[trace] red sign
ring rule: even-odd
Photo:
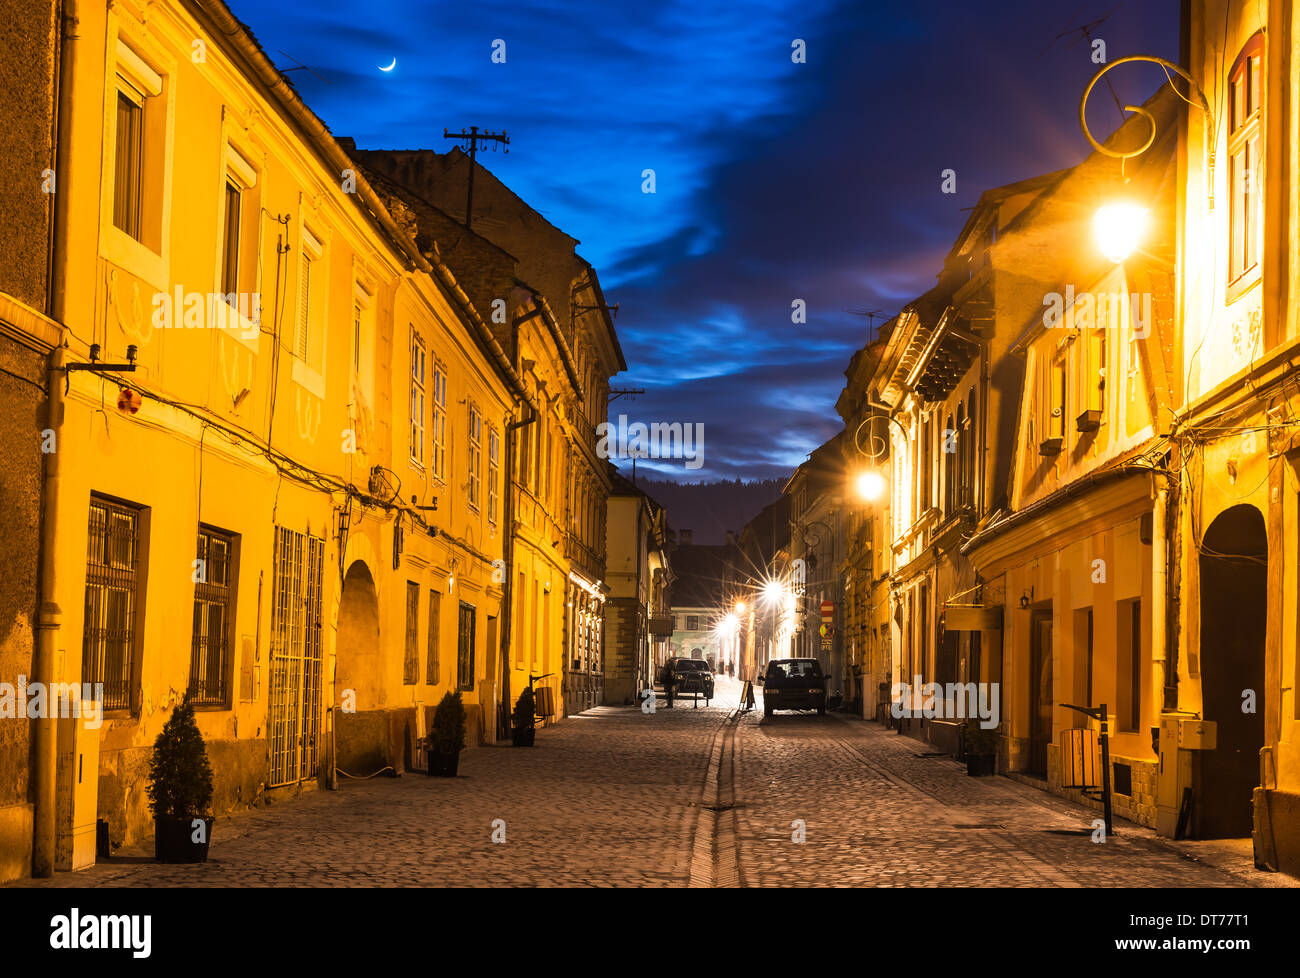
[[[828,600],[822,602],[820,606],[821,613],[823,617],[833,617],[835,606],[833,601]]]

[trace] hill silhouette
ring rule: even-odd
[[[639,477],[636,484],[665,508],[670,526],[679,533],[683,530],[691,530],[693,542],[699,544],[722,544],[727,530],[733,530],[738,534],[763,508],[777,499],[786,480],[782,479],[759,480],[743,482],[739,480],[720,480],[692,483],[648,479]]]

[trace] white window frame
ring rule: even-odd
[[[294,268],[297,297],[293,326],[292,353],[292,377],[294,381],[321,399],[325,399],[325,358],[328,290],[328,266],[325,243],[304,220],[300,227],[299,236],[300,248]],[[303,260],[309,261],[307,296],[301,286]],[[305,351],[300,342],[304,316],[306,320]]]
[[[213,292],[224,293],[224,251],[226,239],[226,186],[233,183],[240,192],[240,222],[236,278],[236,293],[248,292],[252,296],[260,293],[261,271],[261,240],[258,221],[254,219],[260,212],[259,171],[248,158],[255,155],[236,147],[225,134],[223,144],[217,200],[215,263]],[[257,323],[246,317],[243,310],[219,301],[213,305],[214,314],[221,319],[216,325],[255,354],[259,352],[261,336],[260,309]],[[223,133],[227,133],[234,127],[223,123]],[[251,298],[247,310],[252,313]],[[247,238],[248,234],[255,236],[251,242]]]
[[[443,483],[447,482],[446,457],[447,448],[446,439],[446,403],[447,369],[443,361],[435,361],[433,369],[431,398],[432,408],[432,429],[430,433],[431,456],[430,463],[430,471],[433,478]]]
[[[104,111],[102,133],[99,256],[162,293],[170,290],[171,207],[174,142],[176,61],[138,24],[117,10],[110,9],[107,20],[108,50],[104,71]],[[141,231],[143,242],[122,231],[114,222],[118,93],[123,93],[143,107]],[[123,321],[121,326],[129,342],[145,343],[153,326],[146,315],[141,322]],[[130,296],[124,292],[112,298],[125,305]],[[129,288],[129,282],[120,284],[118,289]]]
[[[487,475],[487,514],[490,524],[496,524],[498,520],[498,510],[499,496],[498,492],[500,445],[500,435],[498,429],[493,425],[488,425]]]
[[[483,417],[477,406],[472,401],[467,404],[467,452],[468,474],[468,503],[471,509],[479,511],[482,500],[482,447]]]
[[[410,432],[409,447],[411,464],[423,470],[425,455],[425,418],[427,395],[427,354],[424,341],[412,323],[410,328],[409,361],[408,377],[410,393],[408,404],[410,419]]]

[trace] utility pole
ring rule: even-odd
[[[468,153],[470,164],[465,221],[466,228],[471,229],[473,194],[477,147],[480,142],[493,144],[494,152],[497,144],[501,144],[504,152],[509,152],[504,147],[509,145],[509,138],[504,130],[500,132],[480,131],[477,126],[471,126],[468,131],[463,130],[455,134],[444,128],[444,138],[463,140],[468,143]]]

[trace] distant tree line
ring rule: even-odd
[[[718,544],[724,543],[726,531],[731,530],[737,533],[765,507],[779,498],[785,479],[775,479],[747,481],[735,480],[719,480],[689,483],[638,478],[638,486],[666,508],[670,527],[676,531],[691,530],[693,543]]]

